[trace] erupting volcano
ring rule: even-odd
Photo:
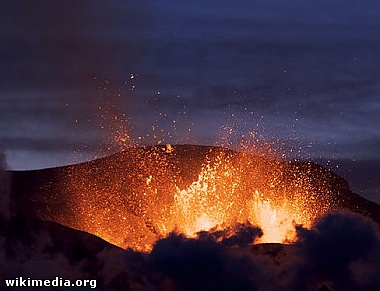
[[[156,241],[165,237],[174,232],[192,238],[202,231],[216,231],[231,230],[238,224],[248,223],[261,229],[263,234],[251,243],[290,243],[296,240],[295,226],[299,225],[308,228],[313,224],[314,220],[332,210],[349,208],[378,220],[376,211],[371,211],[376,204],[369,202],[350,192],[346,181],[333,173],[313,163],[289,162],[255,156],[250,154],[229,150],[225,148],[187,145],[177,146],[166,145],[150,147],[135,147],[107,157],[76,165],[37,171],[14,173],[14,212],[25,212],[27,208],[29,215],[35,216],[94,234],[117,246],[147,252],[151,250]],[[19,178],[25,182],[18,183]],[[29,198],[27,203],[25,197]]]
[[[10,190],[11,218],[0,230],[0,236],[4,238],[4,251],[0,255],[6,259],[2,266],[7,277],[19,276],[20,272],[28,276],[38,263],[42,267],[37,276],[46,276],[46,270],[52,269],[54,274],[75,279],[80,273],[83,278],[97,278],[100,290],[120,290],[127,287],[131,290],[204,290],[208,286],[221,290],[301,290],[336,287],[346,289],[351,286],[372,288],[380,286],[378,267],[380,256],[380,237],[378,230],[380,219],[380,206],[351,192],[346,180],[313,162],[292,162],[214,146],[180,145],[160,144],[155,146],[132,146],[109,156],[78,164],[42,170],[10,172],[11,180]],[[14,261],[18,262],[16,271],[7,268]],[[333,268],[329,274],[324,271]]]

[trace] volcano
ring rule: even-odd
[[[178,228],[188,234],[230,222],[234,220],[243,222],[249,219],[253,224],[264,223],[246,213],[248,204],[253,202],[257,211],[266,211],[260,220],[274,220],[274,224],[285,223],[281,217],[273,217],[282,211],[285,217],[293,214],[292,221],[301,224],[309,223],[309,218],[315,218],[331,210],[347,210],[365,215],[380,224],[380,213],[379,206],[350,191],[347,181],[330,171],[312,162],[298,162],[280,161],[255,156],[222,148],[190,145],[168,146],[134,148],[103,158],[80,164],[63,167],[32,171],[12,171],[11,199],[12,203],[12,212],[28,217],[52,221],[77,229],[92,233],[124,248],[130,247],[141,250],[169,232]],[[124,237],[117,227],[124,227]]]
[[[210,262],[195,261],[183,262],[194,251],[196,256],[210,256],[218,261],[218,276],[228,271],[219,269],[221,264],[230,268],[230,262],[239,263],[242,257],[247,256],[253,262],[251,267],[256,270],[258,264],[264,264],[272,276],[279,276],[279,287],[291,290],[295,286],[283,278],[283,267],[300,261],[298,254],[307,254],[303,242],[308,240],[317,228],[320,235],[330,220],[347,221],[340,225],[364,225],[376,233],[380,220],[380,206],[361,197],[350,190],[346,181],[331,171],[311,162],[280,161],[218,147],[188,145],[131,148],[110,156],[79,164],[55,168],[30,171],[10,171],[11,179],[10,195],[12,218],[2,232],[8,246],[21,241],[25,252],[29,241],[32,249],[42,249],[36,253],[27,251],[32,259],[46,257],[47,249],[54,253],[54,261],[58,256],[69,257],[69,264],[84,264],[87,276],[99,279],[113,277],[111,281],[103,282],[105,290],[125,283],[133,290],[133,285],[144,289],[159,282],[160,288],[169,284],[171,290],[202,290],[183,277],[178,281],[177,273],[167,267],[187,264],[196,267]],[[233,274],[233,286],[242,286],[242,290],[254,290],[251,280],[246,281],[243,269],[241,274]],[[345,285],[322,276],[312,285],[327,289]],[[49,236],[49,245],[34,242],[33,237]],[[343,212],[350,218],[330,218],[330,213]],[[29,235],[23,235],[10,230],[21,228]],[[375,233],[375,249],[380,248],[380,241]],[[345,228],[334,222],[335,232]],[[108,274],[97,272],[95,266],[101,267]],[[59,237],[65,240],[70,247],[64,247]],[[117,264],[113,266],[108,260],[117,260]],[[239,243],[241,238],[248,238],[244,244]],[[362,286],[356,277],[355,286]],[[152,272],[152,277],[147,278],[147,273]],[[124,258],[123,262],[118,261],[120,256]],[[241,225],[236,232],[235,225]],[[183,272],[190,272],[186,267]]]

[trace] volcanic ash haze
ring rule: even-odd
[[[333,173],[313,163],[285,162],[255,156],[222,148],[190,145],[131,148],[111,156],[85,163],[65,167],[34,171],[13,173],[12,193],[13,211],[27,215],[57,222],[67,226],[94,234],[118,246],[146,252],[151,250],[156,241],[167,236],[174,231],[189,238],[195,238],[200,231],[222,232],[219,241],[233,236],[236,225],[249,223],[262,229],[262,234],[254,236],[250,243],[282,242],[293,242],[297,239],[295,225],[302,224],[304,228],[310,228],[315,219],[322,216],[331,210],[346,209],[372,217],[375,221],[379,222],[379,206],[352,193],[349,189],[346,181]]]

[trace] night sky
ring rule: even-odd
[[[106,147],[117,150],[110,140],[122,123],[134,140],[151,132],[152,126],[165,130],[157,139],[172,143],[220,144],[221,136],[225,136],[221,126],[233,127],[231,148],[240,136],[251,131],[275,144],[283,144],[288,158],[311,159],[333,168],[347,178],[353,191],[379,202],[380,176],[380,2],[376,0],[337,0],[303,1],[299,0],[177,1],[172,0],[150,1],[50,1],[46,0],[24,1],[5,1],[0,2],[0,101],[0,148],[6,155],[10,169],[34,169],[69,164],[103,154]],[[150,136],[140,140],[141,144],[155,143]],[[120,116],[118,124],[108,122],[110,116]]]

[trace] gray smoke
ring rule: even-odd
[[[315,287],[323,285],[327,286],[332,290],[377,290],[380,286],[380,238],[378,228],[372,221],[361,216],[348,213],[332,213],[327,215],[317,222],[313,228],[308,230],[298,226],[297,232],[299,239],[297,246],[299,255],[302,259],[301,263],[294,267],[294,277],[298,279],[293,287],[298,290],[306,289],[311,286]]]
[[[372,221],[359,215],[348,213],[330,213],[316,222],[312,229],[306,229],[301,226],[297,226],[298,242],[290,246],[272,245],[250,247],[253,238],[261,237],[261,230],[248,225],[240,225],[238,236],[220,239],[220,233],[200,233],[197,238],[188,239],[180,235],[172,234],[168,237],[157,242],[149,256],[148,261],[154,270],[170,281],[175,290],[209,290],[212,286],[217,290],[380,290],[380,238],[378,228]]]
[[[172,234],[168,237],[158,242],[151,253],[148,260],[154,270],[162,274],[171,281],[176,290],[256,290],[256,283],[252,275],[260,273],[257,265],[247,255],[237,255],[230,250],[230,248],[224,246],[226,242],[219,243],[215,241],[213,236],[204,233],[196,239],[190,239],[180,235]],[[235,245],[242,243],[239,238],[236,237],[232,239]],[[258,237],[262,234],[259,228],[255,233]]]

